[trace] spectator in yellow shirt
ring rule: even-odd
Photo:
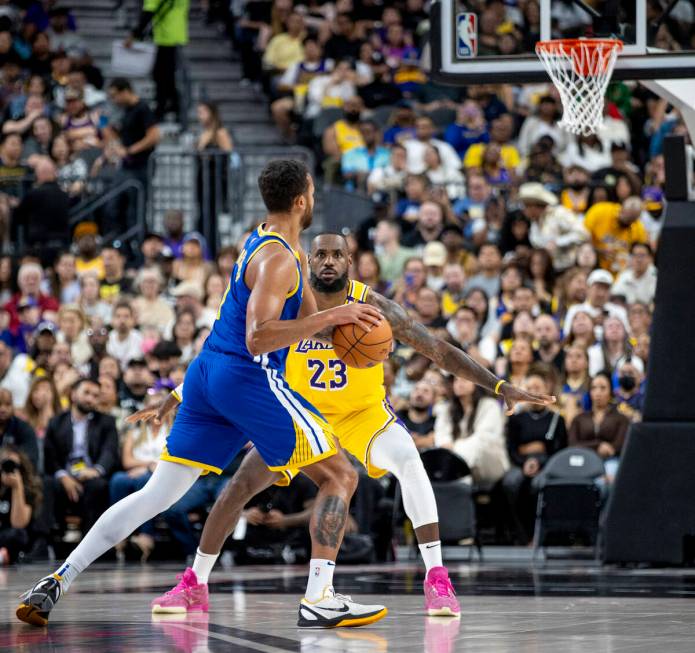
[[[304,32],[304,21],[301,15],[297,13],[291,13],[288,17],[286,23],[287,31],[276,35],[269,42],[263,56],[263,66],[273,74],[283,73],[286,69],[295,64],[304,61],[304,48],[303,44]]]
[[[510,142],[513,132],[513,120],[510,114],[504,114],[492,121],[490,129],[490,142],[498,145],[501,151],[500,156],[505,168],[511,171],[515,171],[521,162],[521,158],[518,149]],[[474,168],[480,169],[482,167],[485,150],[487,146],[485,143],[477,143],[470,146],[466,152],[463,163],[464,168],[467,170]]]
[[[99,251],[98,243],[97,239],[98,235],[98,228],[96,223],[92,221],[80,222],[75,228],[74,233],[74,242],[77,248],[76,265],[76,269],[77,273],[80,277],[86,273],[95,273],[99,280],[104,279],[105,272],[103,259]]]
[[[593,245],[598,254],[600,266],[616,275],[625,269],[629,260],[630,249],[634,243],[647,243],[649,239],[647,232],[640,219],[642,208],[642,200],[636,196],[630,196],[624,200],[622,204],[610,202],[600,202],[591,207],[587,212],[585,218],[585,226],[591,236]]]

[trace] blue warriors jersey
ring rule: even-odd
[[[280,244],[294,255],[296,262],[296,281],[293,288],[288,294],[279,320],[296,320],[301,305],[303,288],[303,279],[299,255],[284,239],[280,234],[263,230],[264,225],[260,225],[248,238],[233,270],[230,281],[219,308],[217,317],[212,330],[205,343],[204,350],[241,357],[247,360],[254,360],[246,346],[246,320],[247,306],[251,291],[247,286],[244,279],[246,270],[255,255],[264,247],[272,243]],[[284,348],[265,355],[265,363],[268,367],[283,371],[289,348]]]

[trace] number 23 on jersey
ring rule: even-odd
[[[338,359],[333,359],[326,361],[318,359],[307,359],[307,364],[310,376],[310,385],[313,389],[320,390],[336,390],[344,388],[347,384],[347,368],[344,362]]]

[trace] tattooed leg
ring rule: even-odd
[[[322,546],[337,548],[340,537],[345,526],[347,514],[347,506],[343,499],[337,496],[329,495],[319,504],[313,514],[311,529],[313,535],[318,543]]]
[[[357,474],[343,453],[338,454],[301,470],[318,485],[318,493],[310,525],[310,533],[312,541],[312,558],[317,558],[335,561],[344,533],[350,501],[357,485]]]

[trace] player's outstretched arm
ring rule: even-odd
[[[434,362],[441,368],[459,377],[465,378],[490,391],[502,395],[510,412],[518,401],[547,405],[555,402],[555,397],[528,393],[506,382],[502,382],[494,374],[474,360],[465,352],[434,336],[420,323],[415,320],[397,303],[384,297],[378,293],[370,291],[367,296],[366,301],[380,310],[391,326],[394,338],[410,346]]]
[[[127,417],[125,421],[130,424],[134,424],[141,421],[146,423],[153,419],[155,424],[160,425],[165,416],[169,413],[182,401],[183,383],[163,399],[160,403],[156,405],[149,406],[138,411]]]
[[[353,323],[367,329],[372,325],[377,325],[383,317],[377,309],[368,305],[349,304],[314,313],[294,320],[281,320],[280,317],[288,294],[295,285],[297,276],[296,262],[293,256],[283,248],[271,246],[260,251],[248,265],[245,282],[252,291],[247,305],[246,342],[249,352],[255,356],[287,347],[320,331],[341,324]]]

